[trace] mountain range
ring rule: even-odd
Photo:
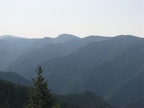
[[[21,75],[23,77],[29,79],[35,76],[35,70],[38,65],[42,66],[44,73],[45,78],[48,79],[49,86],[54,93],[63,94],[69,94],[82,93],[86,91],[92,92],[98,95],[114,106],[118,108],[128,108],[133,105],[137,105],[138,103],[142,106],[143,105],[144,87],[142,82],[144,82],[144,39],[135,36],[129,35],[121,35],[114,37],[89,36],[84,38],[80,38],[76,36],[67,34],[63,34],[55,38],[50,38],[46,37],[41,39],[37,39],[13,38],[11,36],[0,38],[0,70],[7,71],[11,71]]]

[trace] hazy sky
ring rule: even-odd
[[[51,37],[55,37],[63,33],[73,34],[78,36],[83,37],[90,35],[94,35],[113,36],[121,34],[130,34],[138,36],[144,36],[144,0],[0,0],[0,35],[8,35],[6,34],[12,35],[30,37],[44,37],[46,36]]]

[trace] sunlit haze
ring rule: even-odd
[[[52,37],[56,37],[60,34],[65,33],[71,34],[83,37],[90,35],[114,36],[122,34],[129,34],[137,36],[144,37],[144,0],[0,0],[0,35],[12,35],[26,37],[46,37],[44,36]]]

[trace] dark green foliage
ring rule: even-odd
[[[52,108],[61,108],[61,102],[58,101]]]
[[[52,108],[114,108],[101,98],[98,96],[90,92],[86,92],[82,94],[78,94],[64,95],[62,96],[58,95],[54,95],[53,100],[53,106]],[[0,80],[0,108],[25,108],[22,106],[24,106],[28,98],[27,97],[28,94],[27,93],[28,88],[22,87],[24,86],[16,85],[6,81]],[[41,96],[35,96],[36,90],[34,92],[33,88],[30,95],[30,97],[34,99],[35,100],[29,100],[29,104],[25,107],[35,108],[50,108],[52,107],[38,106],[39,107],[34,106],[34,107],[31,105],[34,104],[38,104],[39,103],[44,105],[46,103],[41,103],[39,100],[44,98],[43,95],[39,94]],[[45,98],[44,102],[46,102],[47,99]],[[50,101],[48,100],[47,102],[49,103]],[[50,105],[51,106],[51,102],[48,106]],[[35,103],[34,101],[38,101]],[[32,101],[33,103],[31,103]],[[38,99],[35,99],[36,98]]]
[[[43,76],[42,78],[42,72],[43,72],[41,67],[40,66],[38,67],[36,73],[37,71],[37,77],[34,79],[32,79],[34,83],[34,87],[32,87],[30,91],[28,105],[27,104],[26,108],[51,108],[52,106],[52,96],[49,89],[48,90],[48,85],[44,78]]]
[[[5,80],[0,80],[0,108],[22,108],[23,104],[26,102],[27,98],[27,88],[23,86],[16,84],[12,84],[11,82],[3,81]]]

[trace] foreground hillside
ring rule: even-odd
[[[82,94],[76,94],[61,96],[55,95],[54,104],[58,102],[60,103],[60,108],[115,108],[113,107],[101,98],[94,94],[89,92],[86,92]],[[28,99],[28,88],[25,87],[20,85],[14,84],[13,83],[2,80],[0,80],[0,108],[23,108]]]
[[[22,107],[26,101],[27,99],[27,88],[23,86],[11,83],[12,82],[8,82],[0,79],[0,108],[22,108]]]

